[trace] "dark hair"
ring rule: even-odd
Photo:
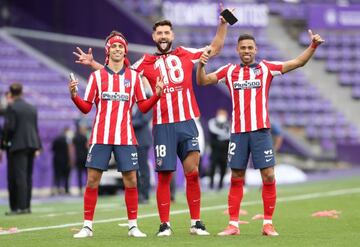
[[[170,21],[165,19],[166,20],[161,20],[156,22],[153,26],[153,31],[155,31],[158,26],[169,26],[171,29],[172,31],[172,23]]]
[[[124,35],[120,32],[116,30],[113,30],[107,37],[105,43],[107,43],[109,39],[115,36],[121,36],[126,42],[128,45],[128,42]]]
[[[12,96],[16,96],[14,97],[22,95],[22,92],[23,88],[22,84],[18,83],[14,83],[10,85],[9,90]]]
[[[254,37],[255,36],[253,36],[249,34],[244,34],[240,35],[238,39],[238,43],[243,40],[253,40],[256,44],[256,41]]]

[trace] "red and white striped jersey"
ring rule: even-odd
[[[281,75],[282,67],[283,62],[273,62],[262,60],[260,63],[247,66],[231,64],[226,65],[218,69],[215,73],[219,82],[224,82],[228,87],[232,101],[233,110],[232,111],[232,120],[231,133],[248,132],[264,128],[271,128],[270,124],[268,108],[268,96],[271,83],[274,76]]]
[[[96,115],[93,125],[92,133],[89,142],[93,144],[134,145],[138,144],[132,126],[131,109],[134,103],[146,99],[145,91],[139,75],[136,71],[126,68],[120,71],[120,73],[115,73],[106,66],[104,68],[96,71],[90,75],[85,94],[84,100],[95,104],[97,108]]]
[[[155,91],[156,79],[162,75],[165,83],[164,90],[161,98],[153,108],[153,124],[161,124],[172,123],[189,120],[199,117],[200,113],[193,90],[192,79],[192,73],[194,64],[198,62],[204,48],[199,49],[180,47],[178,47],[170,53],[164,54],[146,54],[132,66],[136,70],[148,79],[154,93]]]

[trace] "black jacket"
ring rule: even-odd
[[[14,101],[11,105],[9,105],[5,114],[4,132],[3,135],[4,140],[7,144],[10,152],[26,149],[32,149],[36,150],[41,149],[41,143],[38,130],[38,121],[37,112],[36,108],[29,104],[23,99],[19,98]]]

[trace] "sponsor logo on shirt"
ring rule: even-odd
[[[261,87],[261,80],[259,79],[251,79],[253,80],[248,80],[238,81],[234,82],[233,86],[235,90],[241,90],[248,89],[257,88]]]
[[[181,86],[172,87],[166,86],[165,88],[164,86],[163,92],[166,93],[174,93],[172,92],[182,91],[183,89],[183,87]]]
[[[129,101],[129,97],[130,98],[128,93],[112,92],[105,91],[103,92],[102,93],[102,97],[100,97],[104,100],[119,101]]]

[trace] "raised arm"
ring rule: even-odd
[[[313,55],[314,54],[317,47],[317,46],[321,45],[324,41],[319,34],[313,34],[311,30],[308,30],[309,36],[310,36],[311,44],[306,48],[304,52],[294,59],[284,62],[283,65],[282,72],[283,74],[295,69],[296,69],[305,65]]]
[[[210,57],[214,56],[220,53],[221,49],[223,48],[225,39],[227,32],[227,28],[228,24],[225,19],[221,16],[219,17],[220,21],[217,30],[216,34],[210,45],[211,53],[210,52]],[[223,10],[223,6],[220,2],[220,9],[221,11]]]
[[[215,73],[206,74],[205,67],[205,66],[207,63],[211,53],[210,47],[206,48],[202,55],[201,54],[200,60],[198,64],[196,75],[197,84],[200,85],[204,86],[208,85],[215,84],[218,82],[217,77]]]
[[[89,48],[88,53],[85,53],[81,48],[77,47],[76,46],[77,52],[73,52],[73,54],[79,59],[74,62],[77,63],[84,65],[89,66],[94,70],[98,70],[103,68],[104,66],[96,61],[93,56],[92,52],[92,48]]]

